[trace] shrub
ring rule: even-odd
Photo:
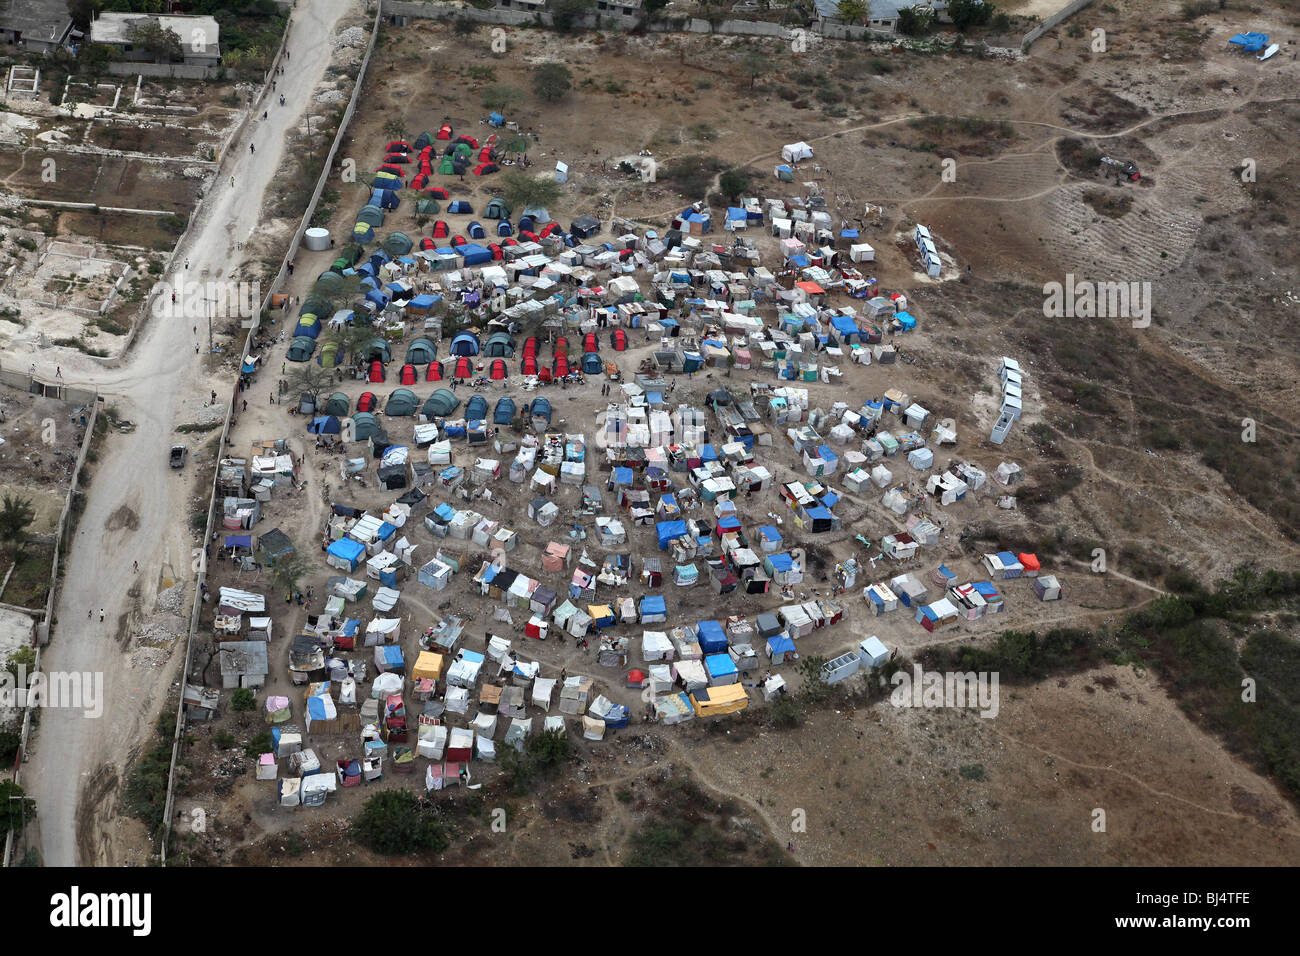
[[[413,793],[403,790],[392,790],[378,793],[367,800],[361,812],[352,824],[352,834],[360,842],[375,852],[386,855],[399,855],[427,851],[440,852],[450,846],[450,841],[432,809],[420,801]]]

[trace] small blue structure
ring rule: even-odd
[[[1245,52],[1255,53],[1265,48],[1269,40],[1269,35],[1256,32],[1250,32],[1235,35],[1229,40],[1230,44],[1240,46]]]

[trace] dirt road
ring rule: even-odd
[[[231,385],[205,372],[189,318],[153,318],[130,355],[118,368],[107,368],[76,352],[17,352],[3,357],[7,367],[25,367],[35,361],[42,376],[51,377],[56,362],[70,384],[93,385],[137,427],[132,434],[111,436],[96,467],[85,513],[67,558],[65,582],[56,611],[58,624],[43,660],[45,671],[103,672],[105,703],[101,719],[86,719],[79,710],[45,710],[23,780],[40,810],[43,860],[51,866],[122,864],[113,841],[121,818],[120,787],[131,751],[149,735],[159,706],[177,678],[182,642],[164,666],[132,668],[128,654],[141,609],[152,610],[157,593],[175,582],[192,583],[189,516],[207,496],[207,487],[191,488],[190,471],[173,472],[165,462],[176,424],[194,420],[213,388],[226,397]],[[190,259],[189,277],[201,280],[239,279],[240,249],[260,222],[263,197],[282,158],[285,135],[300,121],[325,70],[338,20],[355,9],[355,0],[314,0],[293,10],[289,30],[289,60],[274,92],[261,99],[241,139],[233,143],[206,195],[186,246],[177,250],[175,267]],[[138,599],[127,593],[138,586]]]

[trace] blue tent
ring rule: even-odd
[[[518,227],[521,232],[525,231],[536,232],[536,227],[535,220],[530,216],[526,214],[520,217]]]
[[[1263,49],[1267,44],[1269,40],[1269,35],[1255,32],[1234,35],[1228,43],[1241,46],[1245,52],[1253,53]]]
[[[542,419],[549,425],[552,413],[551,405],[547,399],[540,397],[533,400],[530,411],[530,417],[534,419]]]
[[[738,670],[730,655],[726,653],[719,653],[705,657],[704,663],[712,684],[727,683],[734,683],[738,675]]]
[[[594,352],[588,352],[583,355],[581,366],[584,374],[595,375],[600,373],[603,367],[603,363],[598,353]]]
[[[345,570],[350,572],[356,570],[365,554],[365,547],[359,542],[349,538],[342,538],[332,543],[327,550],[329,557],[333,559],[332,563],[336,566],[346,565]]]
[[[728,645],[727,639],[721,623],[717,619],[697,622],[697,638],[702,652],[706,654],[716,654],[725,652]]]
[[[392,210],[398,208],[399,202],[398,195],[395,190],[382,188],[376,188],[372,190],[372,195],[367,205],[374,205],[386,210]]]
[[[503,397],[497,402],[493,416],[493,423],[496,425],[509,425],[515,416],[516,410],[515,402],[509,397]]]
[[[487,417],[488,409],[488,404],[486,399],[481,395],[474,395],[470,399],[466,406],[465,417],[469,421],[482,421]]]
[[[337,416],[323,416],[314,418],[308,427],[308,431],[313,434],[340,434],[341,430],[341,423]]]
[[[471,221],[468,226],[468,236],[472,239],[485,239],[487,234],[479,221]]]
[[[513,235],[513,230],[511,224],[508,219],[502,219],[498,221],[497,228],[497,237],[507,237]]]
[[[500,127],[504,125],[504,116],[496,111],[490,113],[488,119],[490,124],[495,127]]]
[[[457,356],[476,356],[479,352],[479,341],[473,333],[465,331],[456,335],[452,340],[449,347],[449,354]]]
[[[294,336],[308,336],[314,339],[318,337],[322,329],[320,318],[312,314],[303,314],[300,318],[297,326],[294,331]]]
[[[472,214],[473,210],[471,205],[468,201],[462,200],[455,200],[448,205],[447,212],[451,214]]]
[[[686,522],[680,521],[657,522],[656,527],[658,546],[661,551],[666,551],[670,542],[678,538],[686,536],[688,532]]]

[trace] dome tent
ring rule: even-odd
[[[352,238],[354,243],[367,243],[374,240],[374,227],[367,222],[357,221],[354,226],[352,233]]]
[[[357,221],[367,223],[372,226],[378,227],[383,225],[385,218],[385,213],[379,206],[367,204],[358,212]]]
[[[422,131],[415,140],[412,145],[417,152],[422,150],[431,145],[433,141],[432,135],[426,131]]]
[[[437,389],[424,403],[420,412],[428,419],[439,418],[444,418],[453,413],[460,403],[454,394],[449,389]]]
[[[345,286],[344,276],[332,271],[327,271],[319,276],[312,288],[310,295],[310,299],[321,298],[331,298],[341,296]]]
[[[431,361],[428,365],[426,377],[426,381],[443,381],[443,376],[441,363],[437,361]]]
[[[398,388],[391,394],[385,407],[385,414],[392,416],[406,416],[413,415],[420,404],[415,393],[405,388]]]
[[[389,344],[384,338],[374,338],[365,347],[363,353],[368,361],[378,358],[382,362],[387,363],[391,361],[391,349]]]
[[[357,412],[373,413],[377,406],[377,399],[373,392],[368,391],[363,393],[358,399],[357,404]]]
[[[473,356],[479,354],[480,348],[477,336],[470,332],[464,331],[457,334],[452,340],[449,347],[449,354],[457,356]]]
[[[588,352],[583,355],[581,366],[583,373],[589,375],[597,375],[602,371],[603,365],[602,361],[598,353],[594,352]]]
[[[488,404],[485,396],[477,395],[472,396],[466,406],[465,417],[468,421],[482,421],[487,418],[488,410]]]
[[[474,377],[474,364],[470,358],[466,356],[456,358],[453,373],[453,377],[459,379],[470,379]]]
[[[405,233],[398,231],[389,234],[382,243],[384,250],[393,256],[407,255],[413,247],[413,242]]]
[[[515,402],[509,396],[501,398],[497,403],[493,415],[493,423],[496,425],[509,425],[515,417],[516,411],[516,407]]]
[[[307,362],[311,357],[315,348],[316,340],[310,337],[303,336],[294,338],[288,349],[286,357],[288,361],[297,362]]]
[[[405,358],[406,363],[417,364],[427,364],[436,360],[436,345],[426,337],[418,337],[408,346]]]
[[[305,313],[300,316],[294,331],[294,337],[309,337],[315,340],[320,334],[322,325],[318,316],[311,313]]]
[[[487,205],[483,214],[485,219],[508,220],[511,215],[511,208],[506,202],[504,198],[496,197],[491,199]]]
[[[359,412],[352,418],[353,428],[352,432],[354,440],[359,441],[367,440],[381,431],[374,414],[367,412]]]
[[[422,199],[416,202],[415,210],[417,215],[437,215],[440,211],[440,205],[435,199]]]
[[[490,361],[489,370],[489,378],[493,381],[501,381],[507,378],[508,374],[507,365],[503,359],[497,358]]]
[[[322,409],[326,415],[331,415],[339,417],[346,417],[350,410],[350,399],[344,392],[335,392],[329,396]]]
[[[488,339],[483,350],[486,357],[497,357],[508,358],[513,356],[514,350],[514,345],[508,332],[503,331],[494,332]]]
[[[403,385],[414,385],[418,380],[418,376],[414,365],[409,363],[403,365],[399,371],[399,382]]]
[[[323,368],[327,369],[334,368],[340,365],[342,360],[340,354],[341,350],[338,342],[334,341],[329,341],[323,345],[320,353],[317,357],[317,363]]]
[[[309,295],[299,310],[299,315],[328,316],[333,315],[337,308],[336,304],[329,299],[318,295]]]

